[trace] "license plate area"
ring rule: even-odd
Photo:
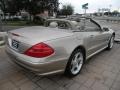
[[[13,39],[11,45],[13,49],[18,50],[19,46],[19,42]]]

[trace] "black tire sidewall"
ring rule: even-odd
[[[107,49],[109,50],[112,49],[111,46],[111,39],[113,38],[114,40],[114,36],[112,35],[109,41]]]
[[[83,66],[83,64],[80,70],[77,74],[73,74],[71,71],[71,70],[70,66],[71,68],[71,63],[73,58],[76,53],[81,52],[83,55],[83,63],[84,65],[84,55],[81,49],[77,49],[74,51],[73,52],[70,57],[68,62],[67,65],[65,72],[66,75],[70,77],[73,77],[79,74],[82,69]]]

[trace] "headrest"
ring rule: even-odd
[[[52,28],[54,28],[58,27],[58,26],[57,22],[51,22],[49,26]]]
[[[75,21],[71,21],[73,25],[77,26],[79,24]]]

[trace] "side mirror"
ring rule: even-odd
[[[109,31],[109,28],[105,27],[103,27],[103,31]]]

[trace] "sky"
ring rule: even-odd
[[[82,5],[86,3],[89,3],[89,7],[88,5],[89,9],[87,11],[88,13],[92,13],[97,12],[99,8],[110,8],[111,6],[111,11],[115,10],[119,10],[120,12],[120,0],[59,0],[60,4],[61,3],[60,7],[65,4],[70,4],[74,7],[75,11],[74,13],[83,13],[84,12],[82,8]]]

